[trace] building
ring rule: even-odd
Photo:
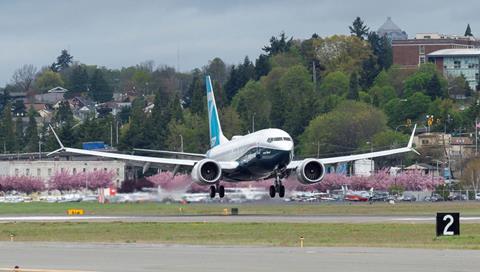
[[[421,33],[416,35],[414,39],[400,40],[392,40],[393,64],[401,66],[402,68],[415,69],[421,64],[426,63],[428,54],[444,49],[458,49],[462,48],[465,49],[480,48],[480,41],[479,41],[472,37],[452,36],[435,33]]]
[[[407,40],[408,36],[406,32],[399,28],[391,19],[391,17],[387,17],[387,19],[385,23],[377,30],[377,34],[381,37],[386,36],[390,41],[397,40]]]
[[[445,77],[457,77],[463,75],[472,90],[477,90],[477,87],[480,83],[480,48],[473,48],[471,49],[444,49],[435,51],[428,54],[427,53],[428,61],[436,64],[437,69],[444,74]]]
[[[451,141],[452,138],[450,134],[438,133],[434,132],[436,133],[426,133],[420,134],[415,136],[413,141],[417,149],[418,148],[433,148],[442,147],[450,145]]]
[[[100,170],[113,171],[116,175],[113,180],[116,186],[120,187],[121,183],[125,180],[125,161],[60,161],[42,160],[38,161],[20,160],[9,160],[7,161],[0,161],[0,176],[27,176],[38,177],[46,182],[56,173],[63,170],[73,174],[83,172],[88,172]]]

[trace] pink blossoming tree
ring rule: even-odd
[[[112,171],[108,171],[101,170],[97,171],[89,172],[84,172],[72,174],[68,171],[61,171],[57,172],[50,178],[49,183],[49,189],[54,189],[62,191],[80,190],[86,187],[91,190],[95,190],[99,188],[105,188],[111,186],[115,173]]]
[[[0,177],[0,190],[5,192],[14,191],[30,194],[31,193],[45,190],[45,184],[41,179],[33,177],[27,176],[9,176],[5,177]]]
[[[368,190],[372,188],[376,190],[388,190],[393,186],[402,188],[410,191],[433,190],[436,186],[444,183],[443,177],[434,177],[426,175],[419,171],[406,171],[394,176],[390,175],[386,169],[383,169],[371,176],[366,177],[360,176],[348,176],[334,173],[326,174],[324,179],[318,183],[310,185],[304,185],[298,182],[295,176],[293,175],[284,180],[284,184],[287,190],[312,191],[322,191],[340,189],[343,185],[347,185],[349,189],[358,190]],[[188,174],[179,174],[172,178],[171,172],[162,172],[147,178],[147,179],[164,190],[169,191],[177,191],[182,190],[190,192],[208,192],[208,186],[199,185],[193,182]],[[227,183],[229,188],[262,187],[266,189],[273,184],[273,180],[269,180],[233,183]]]

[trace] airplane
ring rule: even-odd
[[[368,201],[373,194],[373,188],[372,188],[368,191],[356,191],[350,190],[349,191],[348,186],[344,185],[346,186],[342,186],[342,191],[344,195],[344,200],[351,201],[365,202]]]
[[[202,185],[210,186],[210,197],[214,198],[217,194],[222,199],[225,195],[224,183],[269,179],[274,178],[273,184],[269,188],[269,194],[272,199],[277,195],[282,199],[285,195],[285,188],[281,181],[292,174],[296,175],[298,181],[303,184],[312,184],[321,182],[325,174],[325,165],[410,152],[418,152],[412,147],[416,124],[414,128],[408,143],[406,147],[360,154],[327,158],[308,158],[300,160],[294,160],[294,144],[291,136],[286,132],[280,129],[274,128],[263,129],[243,136],[234,136],[229,141],[223,134],[216,105],[210,76],[206,76],[206,87],[209,125],[210,149],[204,154],[177,152],[169,151],[170,154],[186,155],[190,158],[172,158],[132,155],[81,149],[65,147],[52,127],[50,127],[60,147],[47,155],[59,152],[65,152],[84,155],[89,155],[143,163],[147,168],[152,166],[165,167],[174,167],[174,175],[180,167],[191,169],[191,176],[193,181]]]

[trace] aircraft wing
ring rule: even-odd
[[[368,159],[398,154],[410,152],[414,152],[418,154],[418,153],[413,147],[413,140],[416,128],[415,124],[412,134],[406,147],[380,151],[378,151],[367,153],[343,156],[327,158],[322,158],[318,159],[321,163],[326,164],[331,164],[343,162],[356,161],[354,160]],[[294,169],[300,165],[304,161],[300,160],[292,161],[287,167],[287,169]]]
[[[60,146],[60,148],[48,154],[48,156],[61,151],[71,153],[83,155],[87,155],[108,158],[123,160],[146,163],[150,163],[162,165],[178,166],[182,166],[193,167],[201,159],[187,159],[165,158],[146,156],[131,155],[100,151],[88,150],[73,148],[65,147],[62,143],[54,130],[50,127]],[[218,162],[222,169],[229,170],[234,169],[238,166],[238,162],[234,161],[226,161],[222,162]]]
[[[100,151],[87,150],[81,149],[64,147],[56,151],[64,151],[70,153],[95,156],[109,158],[124,160],[134,161],[141,162],[146,162],[160,164],[168,164],[186,166],[193,166],[198,160],[177,159],[171,158],[164,158],[145,156],[132,155],[115,153]]]

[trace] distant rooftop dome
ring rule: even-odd
[[[391,17],[387,17],[387,19],[383,25],[378,29],[377,34],[380,36],[386,36],[391,40],[404,40],[408,39],[408,35],[392,21]]]
[[[379,31],[402,31],[391,19],[391,17],[387,17],[387,19],[383,25],[377,30]]]

